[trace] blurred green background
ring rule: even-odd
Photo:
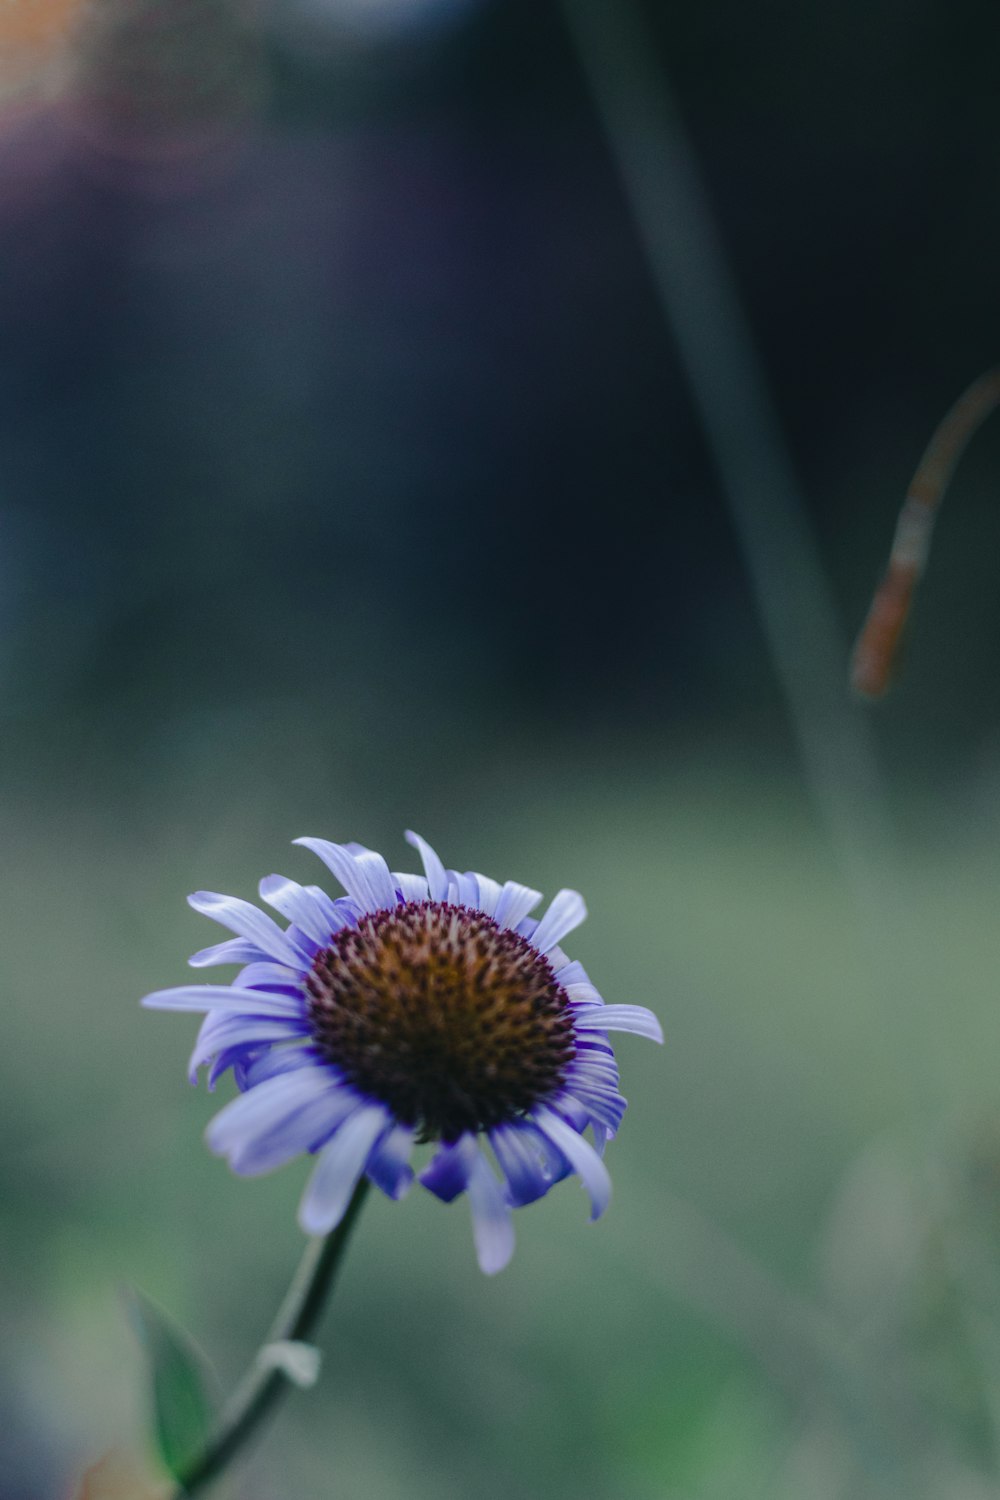
[[[203,886],[251,897],[262,874],[316,877],[297,834],[364,841],[407,868],[402,829],[415,826],[456,866],[584,892],[592,915],[571,944],[609,1000],[650,1004],[665,1023],[665,1051],[624,1037],[618,1050],[630,1113],[609,1154],[616,1200],[597,1227],[572,1183],[518,1217],[515,1261],[494,1281],[477,1272],[464,1200],[447,1209],[424,1193],[367,1210],[325,1325],[323,1380],[290,1404],[229,1493],[370,1500],[887,1500],[977,1500],[1000,1493],[1000,1159],[998,593],[1000,426],[983,430],[946,506],[902,682],[876,712],[852,703],[817,640],[814,680],[790,703],[772,649],[799,629],[782,591],[815,549],[845,643],[864,613],[913,464],[949,401],[999,354],[997,8],[979,3],[641,7],[652,59],[675,91],[800,481],[794,538],[763,497],[755,562],[780,561],[776,599],[758,594],[561,10],[537,0],[21,3],[0,19],[0,828],[8,880],[2,915],[0,1494],[7,1500],[68,1495],[84,1466],[110,1447],[141,1447],[146,1387],[119,1293],[135,1283],[192,1328],[230,1387],[262,1336],[302,1247],[294,1216],[307,1164],[243,1182],[205,1151],[200,1131],[220,1102],[184,1082],[195,1023],[138,1011],[143,992],[184,981],[186,955],[215,939],[183,897]]]

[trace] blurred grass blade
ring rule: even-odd
[[[157,1452],[171,1475],[178,1479],[206,1446],[215,1424],[215,1405],[211,1393],[213,1384],[207,1362],[188,1335],[163,1309],[133,1288],[128,1298],[131,1317],[147,1355],[151,1377],[153,1436]]]

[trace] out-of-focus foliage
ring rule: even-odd
[[[128,1307],[142,1344],[148,1368],[151,1400],[150,1425],[157,1455],[171,1475],[179,1479],[203,1450],[210,1438],[215,1424],[214,1404],[209,1393],[210,1381],[204,1360],[190,1339],[168,1314],[140,1293],[132,1293]]]
[[[322,1493],[331,1472],[349,1496],[439,1493],[509,1493],[733,1495],[740,1474],[749,1495],[957,1495],[992,1470],[988,1451],[995,1251],[989,1121],[995,1117],[992,892],[978,835],[913,851],[902,866],[918,945],[894,994],[857,939],[853,906],[808,820],[773,783],[721,762],[645,761],[619,749],[570,769],[568,743],[481,760],[438,792],[425,759],[400,766],[390,789],[356,744],[329,781],[318,768],[305,784],[259,778],[244,722],[189,750],[184,781],[123,796],[105,809],[64,775],[44,819],[6,818],[5,839],[21,873],[5,944],[7,989],[24,998],[10,1016],[11,1049],[23,1060],[5,1092],[11,1167],[5,1247],[18,1293],[4,1308],[19,1354],[4,1394],[25,1462],[60,1465],[142,1429],[138,1363],[114,1290],[123,1278],[139,1278],[213,1349],[228,1383],[261,1338],[302,1244],[293,1219],[302,1173],[240,1182],[204,1150],[199,1131],[218,1103],[188,1089],[183,1076],[190,1039],[131,1008],[144,983],[171,983],[205,935],[180,894],[213,878],[244,891],[264,860],[297,875],[302,865],[284,837],[324,814],[337,830],[392,842],[393,801],[408,799],[460,864],[479,858],[547,888],[572,877],[592,906],[580,953],[613,998],[654,1000],[667,1015],[668,1048],[650,1060],[636,1044],[622,1055],[631,1129],[613,1146],[616,1198],[604,1222],[584,1232],[585,1199],[568,1192],[518,1219],[518,1258],[495,1283],[478,1275],[463,1215],[416,1195],[398,1205],[372,1202],[321,1338],[328,1355],[320,1384],[289,1405],[254,1465],[256,1492]],[[212,783],[212,764],[229,772],[229,802]],[[925,1122],[911,1140],[900,1121]]]
[[[169,1486],[153,1481],[146,1470],[127,1454],[115,1451],[104,1456],[84,1472],[79,1489],[74,1492],[73,1500],[164,1500]]]

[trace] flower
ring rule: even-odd
[[[241,1175],[262,1175],[304,1152],[319,1154],[298,1213],[305,1232],[325,1235],[339,1222],[363,1173],[391,1198],[400,1198],[414,1180],[410,1154],[418,1141],[438,1145],[419,1181],[445,1203],[467,1191],[479,1264],[489,1274],[505,1266],[515,1248],[510,1210],[533,1202],[571,1172],[581,1177],[596,1220],[610,1200],[610,1180],[601,1155],[626,1111],[608,1032],[626,1030],[662,1042],[659,1021],[642,1006],[605,1004],[580,963],[570,961],[558,945],[587,915],[581,895],[561,889],[539,921],[530,916],[542,894],[519,883],[448,870],[423,838],[406,834],[422,858],[425,875],[391,873],[382,856],[355,843],[298,839],[327,865],[348,894],[333,899],[323,890],[272,874],[260,882],[260,897],[290,923],[285,929],[246,900],[205,891],[189,897],[191,905],[236,935],[191,957],[193,967],[238,963],[244,966],[230,985],[194,985],[158,991],[142,1000],[148,1008],[206,1013],[190,1063],[191,1082],[209,1064],[209,1087],[231,1067],[241,1093],[209,1122],[207,1144]]]

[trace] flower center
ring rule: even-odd
[[[359,1089],[385,1103],[402,1123],[419,1129],[424,1139],[454,1140],[464,1132],[486,1129],[521,1116],[558,1087],[573,1053],[573,1025],[568,1000],[548,961],[524,938],[470,907],[423,901],[376,912],[341,930],[315,959],[305,983],[312,1029],[318,1049]]]

